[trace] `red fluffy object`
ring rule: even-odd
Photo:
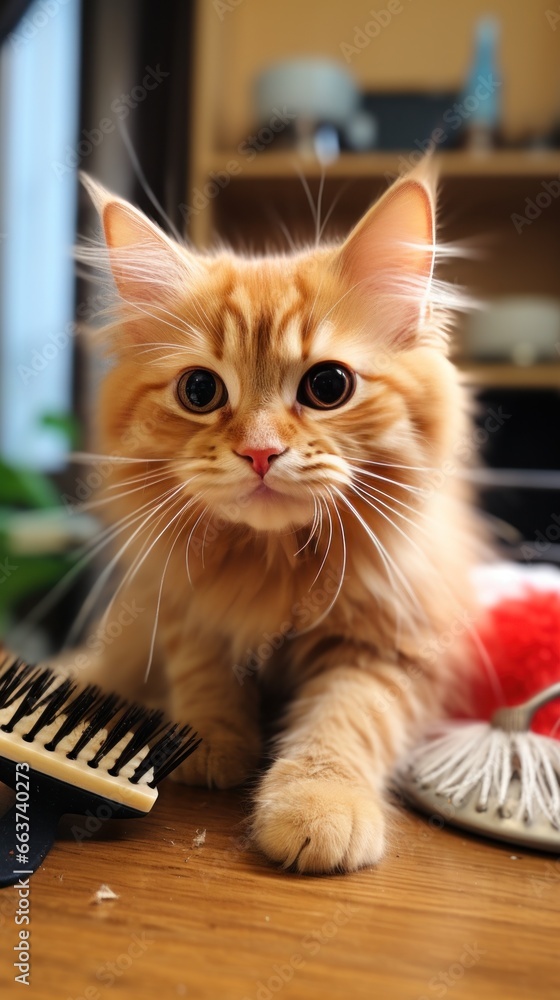
[[[523,596],[503,600],[490,610],[484,627],[479,634],[503,691],[503,702],[498,696],[488,677],[488,670],[479,652],[473,681],[475,716],[487,720],[501,704],[513,705],[529,698],[553,683],[560,681],[560,593],[553,591],[537,591],[528,586]],[[532,723],[532,729],[543,734],[560,738],[560,700],[556,700],[538,711]]]

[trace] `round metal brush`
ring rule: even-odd
[[[544,705],[560,697],[560,683],[555,683],[522,704],[497,710],[489,723],[448,723],[429,736],[410,753],[398,770],[396,784],[407,800],[423,812],[440,817],[448,823],[485,836],[541,850],[560,852],[560,740],[529,731],[533,715]]]

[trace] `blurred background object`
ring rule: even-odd
[[[89,496],[88,471],[69,463],[70,439],[95,449],[91,409],[100,368],[86,357],[75,323],[90,323],[104,303],[102,291],[75,278],[70,250],[77,232],[90,237],[98,224],[89,206],[78,197],[77,169],[85,169],[114,191],[132,200],[169,230],[176,227],[201,248],[220,238],[239,249],[287,249],[299,241],[344,234],[393,179],[412,168],[427,152],[437,154],[440,166],[440,239],[462,251],[445,259],[442,275],[473,293],[481,305],[472,315],[459,318],[453,348],[457,361],[478,399],[478,423],[465,448],[488,459],[481,497],[507,551],[522,559],[559,559],[555,516],[560,515],[557,471],[560,467],[560,355],[558,262],[560,255],[560,13],[533,0],[467,0],[459,5],[442,0],[382,0],[376,7],[357,0],[282,0],[118,0],[5,0],[0,6],[0,127],[2,139],[0,193],[0,556],[14,566],[13,539],[27,536],[35,571],[1,582],[0,615],[13,626],[76,561],[69,548],[73,540],[95,540],[98,531],[91,519],[78,522],[77,506]],[[86,574],[46,616],[44,641],[58,644],[90,578]]]

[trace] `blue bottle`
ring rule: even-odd
[[[497,54],[499,37],[499,23],[496,18],[488,16],[478,20],[475,30],[475,46],[473,59],[460,100],[460,112],[464,122],[464,129],[467,148],[475,150],[487,150],[495,147],[498,137],[500,123],[501,95],[503,80],[498,68]]]

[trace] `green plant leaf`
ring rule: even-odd
[[[60,499],[57,490],[48,478],[44,475],[29,469],[20,469],[0,459],[0,506],[26,506],[43,508],[60,506]]]

